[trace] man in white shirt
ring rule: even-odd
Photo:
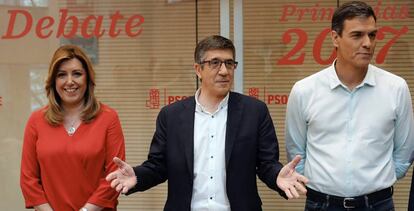
[[[195,60],[194,69],[201,82],[201,88],[197,90],[194,96],[162,108],[157,119],[156,130],[151,144],[148,160],[141,165],[133,168],[115,157],[114,161],[120,166],[118,170],[108,175],[107,179],[116,190],[128,194],[138,191],[143,191],[168,180],[168,196],[164,210],[179,211],[191,210],[196,211],[258,211],[262,210],[256,182],[256,175],[269,187],[290,198],[298,198],[300,193],[306,193],[305,183],[307,179],[295,171],[295,166],[301,160],[299,155],[284,167],[279,161],[279,149],[274,127],[267,106],[259,100],[230,91],[233,83],[234,72],[237,66],[235,59],[235,49],[232,41],[220,36],[210,36],[199,42],[195,50]]]
[[[375,48],[377,31],[375,14],[370,6],[362,2],[348,2],[337,8],[332,19],[332,38],[337,54],[337,58],[331,66],[296,83],[292,89],[287,106],[286,127],[286,146],[290,160],[297,155],[302,156],[302,160],[295,169],[309,178],[307,198],[305,210],[327,210],[331,211],[342,210],[356,210],[360,211],[377,210],[394,210],[392,195],[392,185],[405,175],[410,165],[410,155],[414,148],[414,128],[411,97],[408,87],[404,79],[370,64]]]

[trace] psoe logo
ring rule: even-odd
[[[168,105],[181,100],[188,98],[188,96],[182,95],[168,95],[167,93],[167,89],[164,88],[163,91],[163,96],[162,98],[160,89],[154,88],[148,90],[148,97],[146,101],[146,105],[145,106],[150,109],[159,109],[161,105],[161,102],[163,102],[163,106]]]
[[[248,95],[257,99],[262,99],[266,104],[273,105],[271,104],[278,105],[282,105],[287,104],[288,100],[288,95],[286,94],[274,94],[267,92],[266,91],[266,87],[265,87],[262,89],[261,89],[257,87],[252,87],[248,88]]]

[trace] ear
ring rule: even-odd
[[[335,48],[338,48],[339,44],[338,40],[340,37],[338,33],[336,31],[332,30],[331,33],[331,37],[333,44]]]
[[[193,64],[196,75],[200,78],[199,79],[203,78],[201,77],[202,65],[201,64],[195,63]]]

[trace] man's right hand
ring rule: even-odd
[[[117,157],[114,157],[113,162],[118,166],[117,170],[107,175],[106,180],[111,183],[111,187],[116,189],[117,192],[120,192],[124,194],[126,193],[137,184],[137,180],[133,168],[128,164]]]

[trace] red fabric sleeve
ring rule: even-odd
[[[124,138],[119,118],[115,111],[112,113],[113,115],[112,120],[107,130],[106,144],[105,149],[106,154],[105,157],[105,173],[100,180],[99,185],[97,188],[88,200],[88,203],[107,208],[113,208],[116,206],[119,193],[115,191],[115,189],[111,188],[110,183],[105,180],[106,176],[113,171],[117,170],[117,165],[112,161],[115,156],[125,161],[125,147]]]
[[[42,113],[39,111],[32,114],[29,119],[26,125],[24,136],[21,165],[20,184],[23,195],[25,200],[25,204],[26,208],[31,208],[34,206],[40,205],[48,202],[45,195],[40,177],[40,169],[37,156],[36,149],[37,137],[36,121],[42,121],[41,117]]]

